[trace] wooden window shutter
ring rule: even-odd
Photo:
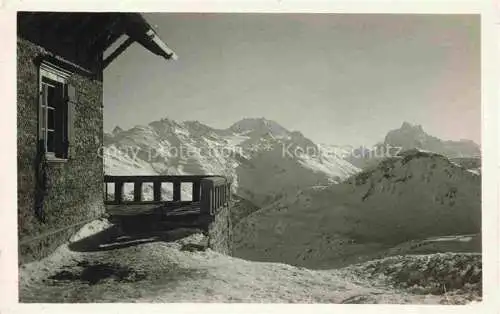
[[[67,107],[66,105],[67,112],[67,130],[65,142],[66,144],[67,158],[70,156],[71,147],[74,147],[75,137],[76,139],[75,125],[76,115],[77,95],[77,91],[75,86],[71,84],[67,84]]]
[[[40,144],[41,142],[41,146],[45,151],[45,144],[44,142],[45,136],[43,128],[45,128],[46,127],[45,122],[46,109],[41,106],[45,105],[45,103],[47,95],[47,86],[43,84],[42,84],[38,100],[38,140]]]
[[[55,91],[56,95],[55,112],[55,133],[54,131],[55,156],[58,158],[66,158],[66,149],[65,140],[67,131],[65,126],[66,124],[66,118],[65,120],[66,113],[64,92],[63,85],[58,84]]]

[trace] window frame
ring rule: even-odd
[[[68,159],[68,151],[66,151],[64,158],[58,157],[56,156],[56,152],[49,152],[47,146],[48,134],[49,130],[48,125],[48,114],[49,106],[47,106],[47,94],[43,93],[44,85],[50,85],[51,81],[61,85],[62,89],[61,103],[67,106],[67,96],[68,80],[72,73],[50,63],[42,62],[39,67],[38,84],[39,99],[38,104],[38,120],[40,125],[41,118],[40,115],[43,114],[43,124],[38,126],[38,140],[43,142],[43,146],[42,148],[45,153],[45,158],[51,162],[66,162]],[[63,127],[68,133],[69,123],[67,116],[63,123]],[[56,137],[55,130],[50,131],[54,133],[54,138]],[[56,110],[56,107],[50,110]]]

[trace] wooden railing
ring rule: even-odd
[[[217,210],[223,206],[227,206],[231,199],[231,184],[227,178],[221,177],[209,177],[201,180],[201,197],[200,208],[202,213],[208,213],[212,215],[216,214]]]
[[[199,203],[200,207],[200,211],[204,213],[215,214],[220,207],[226,206],[231,199],[231,183],[229,179],[219,176],[195,175],[167,176],[115,176],[105,175],[104,178],[105,193],[104,198],[106,205],[126,205],[159,204],[167,206],[174,204],[187,205],[195,203]],[[181,187],[182,183],[192,183],[192,198],[189,200],[183,200],[181,196]],[[162,183],[171,183],[173,192],[172,199],[168,200],[162,197],[164,191],[162,188]],[[143,196],[143,184],[152,184],[153,188],[153,195],[152,200],[145,200]],[[128,200],[124,199],[123,187],[125,183],[133,184],[133,196],[132,200]],[[114,197],[110,200],[108,184],[114,183]]]

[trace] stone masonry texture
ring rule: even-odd
[[[45,233],[98,217],[104,213],[103,196],[103,160],[99,153],[103,137],[102,82],[77,74],[70,77],[69,82],[77,88],[77,101],[74,119],[74,140],[70,144],[68,161],[61,163],[49,163],[47,172],[48,176],[47,194],[44,199],[45,222],[40,221],[35,214],[35,201],[38,145],[38,67],[35,61],[37,57],[48,53],[41,47],[19,37],[17,43],[17,109],[18,183],[18,237],[20,243]],[[22,263],[41,258],[51,252],[68,238],[79,226],[19,246],[19,262]]]

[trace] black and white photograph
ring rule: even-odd
[[[82,12],[49,10],[16,12],[17,228],[18,303],[236,303],[469,305],[483,302],[483,174],[481,14],[463,14],[255,12]]]

